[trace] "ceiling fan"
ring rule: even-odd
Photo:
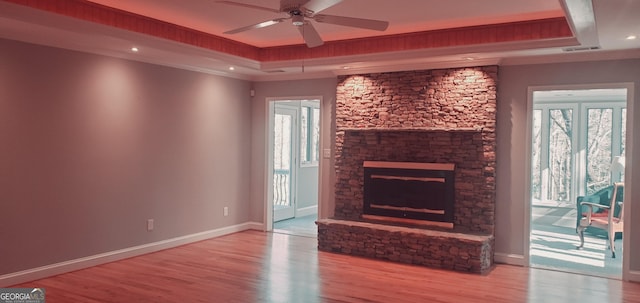
[[[224,32],[224,34],[233,34],[253,29],[262,28],[277,24],[287,20],[291,19],[293,25],[297,27],[308,47],[316,47],[322,45],[324,42],[314,27],[307,19],[313,20],[317,22],[382,31],[386,30],[389,24],[387,21],[338,16],[333,15],[317,14],[320,12],[343,1],[344,0],[280,0],[280,9],[275,9],[248,4],[230,1],[216,1],[219,3],[262,10],[277,13],[286,13],[289,17],[276,18],[255,24]]]

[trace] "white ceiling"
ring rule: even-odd
[[[387,31],[383,32],[312,22],[323,39],[328,41],[468,26],[567,16],[577,37],[550,41],[531,41],[520,43],[490,44],[327,58],[299,61],[259,62],[168,40],[63,16],[0,0],[0,37],[10,39],[118,57],[252,80],[299,79],[349,73],[389,71],[406,69],[456,67],[469,65],[530,63],[617,58],[640,58],[640,39],[626,40],[629,35],[640,36],[640,0],[593,0],[593,6],[589,0],[451,0],[445,1],[423,0],[345,0],[323,11],[324,14],[382,20],[390,22]],[[223,35],[225,31],[288,15],[218,3],[214,0],[91,0],[97,3],[259,47],[299,44],[303,42],[297,29],[289,22],[232,35]],[[239,2],[275,9],[279,9],[279,0],[234,0]],[[600,46],[600,50],[565,52],[563,47]],[[594,10],[591,21],[581,10],[585,8]],[[130,52],[132,45],[141,48],[138,53]],[[283,71],[276,73],[267,72],[273,70]]]

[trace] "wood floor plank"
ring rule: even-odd
[[[317,251],[317,240],[312,238],[255,231],[247,231],[179,247],[18,285],[13,287],[45,287],[47,303],[68,302],[301,302],[309,303],[358,302],[565,302],[595,303],[612,302],[640,302],[640,284],[595,277],[515,266],[499,265],[488,275],[478,275],[439,270]]]

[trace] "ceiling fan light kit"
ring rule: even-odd
[[[293,15],[292,18],[292,24],[295,26],[302,26],[304,23],[304,16],[300,15]]]
[[[280,0],[280,10],[248,4],[230,1],[216,1],[219,3],[267,11],[277,13],[287,13],[288,17],[269,20],[225,32],[224,34],[234,34],[253,29],[262,28],[277,24],[286,20],[291,19],[292,24],[297,27],[308,47],[316,47],[322,45],[324,42],[319,34],[308,19],[323,23],[367,29],[379,31],[385,31],[388,27],[388,22],[386,21],[320,14],[317,13],[343,1],[344,0]]]

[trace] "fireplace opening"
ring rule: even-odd
[[[455,165],[450,163],[427,163],[364,161],[364,193],[363,218],[425,225],[433,225],[448,228],[453,228],[453,221],[455,193],[454,184],[454,173]]]

